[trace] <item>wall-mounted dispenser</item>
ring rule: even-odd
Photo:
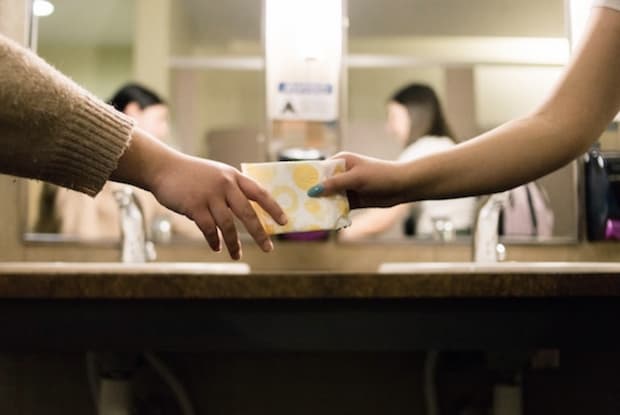
[[[264,18],[263,22],[267,103],[266,102],[269,159],[276,160],[281,152],[291,148],[312,148],[320,151],[327,156],[339,150],[345,112],[343,94],[346,90],[346,75],[343,58],[346,47],[346,25],[345,0],[264,0]]]

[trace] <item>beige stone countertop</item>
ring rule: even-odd
[[[620,296],[620,262],[520,262],[495,264],[449,263],[397,263],[383,264],[380,272],[279,271],[251,273],[246,263],[165,263],[137,264],[104,263],[6,262],[0,264],[0,299],[191,299],[364,299],[469,298],[614,297]]]

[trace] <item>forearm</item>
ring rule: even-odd
[[[506,124],[441,154],[434,155],[402,166],[403,176],[407,178],[407,200],[414,200],[460,196],[497,192],[517,186],[555,170],[586,151],[593,141],[598,137],[620,108],[620,13],[607,9],[594,9],[591,27],[583,46],[579,50],[556,88],[542,106],[529,116]]]
[[[125,148],[133,126],[133,121],[96,98],[50,66],[33,53],[0,34],[0,125],[3,141],[0,151],[0,172],[25,177],[39,179],[84,192],[92,196],[98,192],[108,178]]]
[[[401,168],[408,182],[406,201],[449,198],[494,193],[512,188],[547,174],[568,163],[588,148],[579,143],[569,129],[548,121],[537,115],[513,121],[447,151],[405,164]]]

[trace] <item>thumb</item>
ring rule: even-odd
[[[336,175],[310,188],[307,193],[309,197],[320,197],[343,193],[354,188],[357,181],[355,173],[351,171],[347,171]]]

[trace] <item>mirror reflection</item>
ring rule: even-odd
[[[448,148],[533,109],[554,84],[569,53],[565,32],[563,0],[541,2],[430,0],[348,1],[347,71],[341,87],[346,93],[338,123],[266,122],[265,74],[262,45],[262,3],[237,0],[224,2],[189,0],[150,2],[146,0],[111,0],[104,3],[91,0],[54,0],[54,14],[38,18],[38,53],[67,75],[136,120],[138,124],[166,142],[186,152],[234,164],[267,160],[283,149],[279,136],[306,147],[313,137],[332,137],[323,151],[327,156],[341,149],[388,159],[408,160]],[[387,209],[355,212],[354,225],[338,235],[341,241],[462,241],[469,239],[480,199],[466,199],[424,202]],[[513,190],[502,214],[500,232],[508,238],[522,241],[577,240],[577,177],[574,163],[532,184]],[[58,235],[60,239],[85,240],[118,240],[118,208],[112,194],[119,185],[111,184],[95,199],[34,182],[28,190],[27,231],[29,239],[41,234]],[[151,195],[135,190],[150,224],[149,231],[163,242],[202,238],[190,222],[160,207]]]
[[[392,140],[402,149],[398,157],[399,161],[407,162],[437,152],[449,149],[457,144],[455,136],[451,130],[435,90],[427,84],[414,83],[403,86],[388,98],[386,105],[385,135],[390,137],[379,137],[378,140]],[[353,241],[384,234],[396,225],[401,227],[403,235],[424,238],[434,237],[435,239],[452,240],[458,235],[470,235],[475,213],[475,197],[448,200],[426,201],[410,204],[404,204],[385,209],[372,209],[356,216],[354,225],[342,231],[340,237],[343,240]]]

